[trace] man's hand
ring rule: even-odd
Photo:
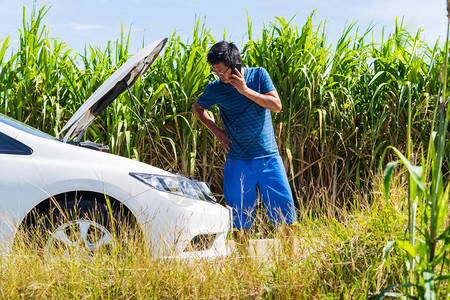
[[[235,70],[236,74],[232,74],[230,78],[230,84],[236,88],[239,92],[239,93],[244,94],[247,87],[245,79],[243,75],[239,70],[235,68]]]
[[[225,150],[226,154],[230,148],[229,142],[230,143],[232,142],[228,137],[223,129],[219,128],[207,113],[205,109],[198,104],[198,102],[195,102],[193,107],[193,111],[194,113],[203,124],[214,134],[224,150]]]
[[[215,135],[217,139],[227,154],[228,150],[229,152],[230,147],[229,143],[233,142],[228,138],[228,137],[223,129],[219,128],[218,127],[218,131]]]
[[[230,77],[230,84],[236,88],[238,92],[250,99],[259,105],[265,108],[277,113],[281,111],[282,107],[281,101],[278,94],[276,90],[270,91],[263,95],[247,87],[247,85],[243,74],[245,71],[245,69],[241,69],[243,70],[242,74],[239,70],[235,69],[236,74],[232,74]]]

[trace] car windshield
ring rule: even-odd
[[[8,117],[0,113],[0,122],[4,123],[17,129],[42,138],[57,140],[56,138],[30,126],[16,120]]]

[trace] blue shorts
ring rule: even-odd
[[[275,156],[251,160],[239,160],[227,158],[224,168],[224,179],[223,184],[225,200],[227,204],[233,208],[234,230],[240,230],[249,228],[253,222],[253,216],[257,201],[257,187],[258,187],[261,199],[265,207],[271,222],[276,226],[283,225],[293,225],[297,221],[294,203],[291,191],[281,157],[278,155]]]

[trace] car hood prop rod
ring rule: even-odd
[[[153,140],[152,135],[151,135],[146,123],[141,116],[139,112],[133,96],[127,83],[125,79],[123,79],[123,81],[128,91],[130,97],[132,101],[139,119],[141,120],[141,121],[144,125],[149,136],[150,137],[152,146],[155,151],[155,152],[163,170],[166,170],[164,165],[160,157],[156,147]]]

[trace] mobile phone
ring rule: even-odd
[[[232,74],[236,74],[235,69],[237,69],[240,73],[241,71],[241,67],[242,69],[241,63],[236,63],[232,70]]]

